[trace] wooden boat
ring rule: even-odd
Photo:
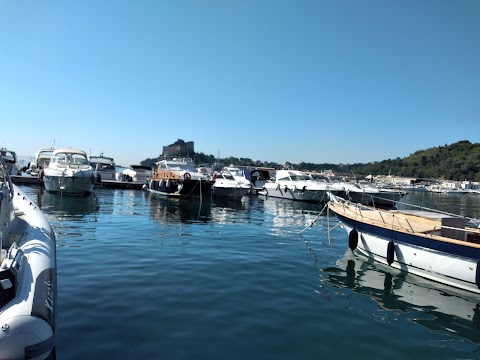
[[[51,352],[55,344],[56,316],[57,282],[56,261],[56,240],[54,232],[43,214],[36,204],[11,181],[3,158],[0,162],[0,230],[1,258],[0,273],[0,359],[45,359]]]
[[[457,215],[402,203],[398,205],[396,209],[387,210],[354,203],[331,194],[328,209],[335,214],[347,232],[350,250],[357,251],[371,259],[428,279],[480,294],[480,235],[479,220],[464,217]]]
[[[165,158],[157,162],[157,169],[147,181],[146,190],[151,193],[169,197],[198,197],[202,199],[211,199],[212,191],[213,180],[198,172],[195,165],[191,159],[183,158],[181,159],[175,158],[169,160]]]

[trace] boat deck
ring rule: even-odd
[[[330,203],[329,205],[331,210],[340,215],[368,224],[398,231],[425,235],[436,236],[437,240],[450,241],[454,242],[461,241],[472,245],[479,246],[476,242],[480,235],[480,229],[470,228],[463,227],[463,218],[456,218],[444,214],[426,211],[414,210],[383,210],[358,206],[356,204]],[[449,232],[457,232],[454,237],[445,234]],[[452,222],[455,225],[447,225]]]

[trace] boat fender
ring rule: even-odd
[[[478,288],[480,288],[480,260],[478,261],[477,262],[477,266],[476,271],[475,282]]]
[[[154,184],[153,180],[150,180],[149,184],[149,188],[153,190]]]
[[[358,244],[358,233],[356,229],[355,228],[350,231],[349,236],[348,243],[349,247],[352,251],[355,250]]]
[[[303,186],[302,191],[302,193],[305,192],[306,188],[306,186]]]
[[[285,186],[285,188],[284,192],[287,193],[288,189],[289,190],[287,186]]]
[[[392,264],[394,260],[395,250],[395,244],[392,239],[388,244],[387,249],[387,261],[388,265],[390,265]]]
[[[190,180],[191,178],[191,177],[190,173],[186,172],[184,175],[184,180]]]

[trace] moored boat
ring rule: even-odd
[[[56,240],[55,235],[49,223],[37,205],[11,181],[4,162],[0,158],[0,242],[1,246],[0,287],[0,322],[2,331],[0,333],[0,359],[44,359],[48,357],[55,345],[57,283],[56,260]]]
[[[257,193],[271,197],[272,197],[297,201],[312,202],[319,203],[328,201],[327,191],[336,192],[336,190],[332,189],[329,183],[315,180],[309,175],[297,170],[277,170],[275,176],[275,181],[268,181],[263,185],[263,189]]]
[[[28,174],[32,176],[38,176],[40,172],[41,171],[47,167],[50,160],[53,154],[53,148],[42,148],[37,151],[35,155],[35,160],[31,161],[26,172]]]
[[[352,202],[331,194],[328,208],[337,216],[347,233],[349,246],[353,251],[357,251],[370,259],[419,276],[451,286],[480,294],[480,235],[479,220],[417,206],[397,202],[397,208],[390,210],[381,209]]]
[[[90,164],[94,170],[94,175],[97,182],[100,183],[104,180],[116,180],[116,166],[113,158],[109,157],[105,157],[102,152],[99,156],[90,156],[89,161]]]
[[[231,173],[224,169],[216,174],[214,174],[213,178],[214,182],[213,187],[213,195],[216,197],[224,197],[235,198],[239,199],[246,195],[250,193],[252,189],[251,185],[241,181],[236,180]]]
[[[115,178],[118,181],[126,182],[145,183],[147,179],[151,177],[152,173],[152,169],[150,166],[140,165],[130,165],[130,167],[122,170],[121,172],[117,172]]]
[[[60,194],[87,196],[93,191],[95,180],[93,168],[89,164],[85,151],[66,148],[64,149],[58,149],[54,150],[52,157],[47,167],[38,175],[43,181],[47,191]]]
[[[164,158],[156,163],[158,168],[147,181],[146,188],[150,193],[173,197],[199,197],[202,199],[211,199],[213,181],[197,171],[194,163],[191,159],[185,158],[178,158],[168,159]]]

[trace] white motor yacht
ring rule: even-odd
[[[87,155],[85,151],[66,148],[54,150],[53,154],[48,166],[43,170],[39,176],[43,181],[45,185],[45,189],[50,192],[68,195],[77,195],[84,196],[88,195],[93,191],[93,187],[95,182],[94,171],[88,161]]]

